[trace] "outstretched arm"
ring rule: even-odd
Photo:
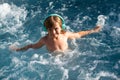
[[[94,29],[83,31],[78,32],[74,33],[70,33],[68,34],[68,38],[71,39],[80,38],[85,36],[89,34],[99,32],[101,28],[100,26],[96,26]]]
[[[90,30],[85,31],[81,31],[77,33],[81,36],[79,37],[83,37],[89,34],[99,32],[101,28],[100,26],[96,26],[95,28]]]
[[[42,38],[41,41],[40,39],[37,43],[33,44],[30,44],[21,48],[17,48],[13,50],[19,51],[21,51],[28,50],[30,48],[37,49],[43,46],[44,44],[44,42]]]

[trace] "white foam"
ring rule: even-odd
[[[53,4],[53,2],[49,2],[49,6],[52,6]]]
[[[14,67],[17,68],[24,65],[25,62],[20,60],[19,58],[15,57],[13,57],[12,60],[12,64],[16,66]]]
[[[5,3],[1,5],[0,6],[0,18],[4,18],[9,14],[11,10],[11,6],[9,4]]]
[[[37,63],[44,65],[50,64],[49,63],[49,61],[42,56],[40,56],[36,54],[34,55],[33,55],[32,59],[39,59],[39,61],[35,60],[31,61],[30,63],[31,65]]]
[[[118,39],[119,37],[120,39],[119,35],[120,37],[120,28],[119,28],[115,26],[114,26],[112,31],[110,35],[111,36],[114,38]]]
[[[107,19],[107,17],[103,15],[99,15],[97,18],[98,20],[96,24],[98,26],[99,26],[103,27],[105,24],[105,19]]]
[[[87,16],[83,16],[81,20],[80,17],[80,15],[77,15],[77,18],[74,23],[75,28],[77,26],[82,26],[84,24],[82,23],[88,20],[91,20],[91,17]]]
[[[0,14],[0,20],[1,24],[0,24],[2,29],[0,29],[0,32],[6,33],[5,32],[13,33],[17,32],[17,29],[21,27],[23,23],[23,21],[25,21],[27,14],[27,12],[24,7],[17,7],[16,5],[12,4],[11,5],[7,3],[2,3],[4,4],[0,4],[0,12],[1,16]]]
[[[11,35],[17,37],[22,35],[22,38],[18,38],[20,39],[24,39],[26,37],[28,36],[26,35],[24,35],[23,34],[24,27],[23,29],[22,27],[22,26],[24,23],[26,19],[27,13],[27,11],[24,6],[21,6],[19,7],[13,4],[3,3],[4,4],[0,4],[0,35],[6,35],[6,33]],[[8,47],[8,44],[13,44],[11,42],[7,42],[8,40],[6,40],[6,41],[1,43],[0,48],[4,49],[7,45]],[[12,39],[13,42],[14,40],[10,37],[9,37],[9,41]]]
[[[35,53],[32,57],[32,59],[38,59],[39,57],[39,55]]]
[[[92,19],[88,16],[84,16],[82,21],[90,20]]]
[[[77,65],[73,67],[72,70],[75,70],[79,68],[81,66]]]
[[[91,77],[92,73],[87,73],[89,72],[85,73],[85,71],[81,71],[81,74],[78,76],[78,80],[80,79],[87,80],[100,80],[102,76],[103,77],[108,77],[116,80],[120,80],[120,78],[118,78],[115,74],[110,72],[100,71],[99,73],[95,74],[97,76],[92,77],[92,75]]]
[[[0,49],[5,49],[5,46],[4,45],[0,45]],[[4,44],[2,43],[0,43],[0,44]]]
[[[99,80],[101,76],[115,78],[113,79],[119,80],[117,76],[113,73],[102,71],[97,74],[98,76],[96,78],[96,80]]]
[[[68,74],[69,70],[64,68],[65,67],[61,67],[62,72],[63,70],[63,75],[61,80],[66,80],[70,77],[69,76]]]
[[[62,4],[63,8],[62,6],[61,11],[67,11],[68,9],[67,7],[66,9],[66,4]]]

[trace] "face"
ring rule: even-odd
[[[56,22],[54,26],[51,26],[53,27],[48,29],[48,34],[49,32],[50,36],[55,37],[59,36],[61,32],[62,29],[58,23]]]

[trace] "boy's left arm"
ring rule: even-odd
[[[99,32],[101,30],[101,26],[96,26],[94,29],[83,31],[78,32],[74,33],[68,33],[68,38],[70,39],[74,39],[83,37],[89,34]]]
[[[81,36],[79,37],[83,37],[87,35],[92,33],[96,33],[100,31],[101,29],[101,27],[99,26],[97,26],[93,29],[85,31],[81,31],[77,33]]]

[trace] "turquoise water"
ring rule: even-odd
[[[91,1],[85,0],[49,0],[0,0],[0,80],[120,80],[120,5],[120,1],[114,0],[89,0]],[[42,25],[43,27],[42,23],[45,17],[51,13],[56,13],[62,16],[65,20],[65,22],[67,26],[67,30],[75,32],[79,31],[84,30],[92,29],[98,23],[99,23],[100,16],[103,16],[107,18],[102,18],[105,23],[103,24],[101,23],[103,26],[102,30],[98,33],[92,34],[80,39],[78,39],[74,41],[70,41],[68,42],[73,51],[69,52],[66,52],[66,55],[62,57],[58,56],[51,56],[51,54],[47,51],[45,47],[36,50],[32,49],[23,52],[19,52],[11,51],[8,46],[16,46],[20,47],[24,46],[28,44],[37,42],[40,38],[46,34],[43,30]]]

